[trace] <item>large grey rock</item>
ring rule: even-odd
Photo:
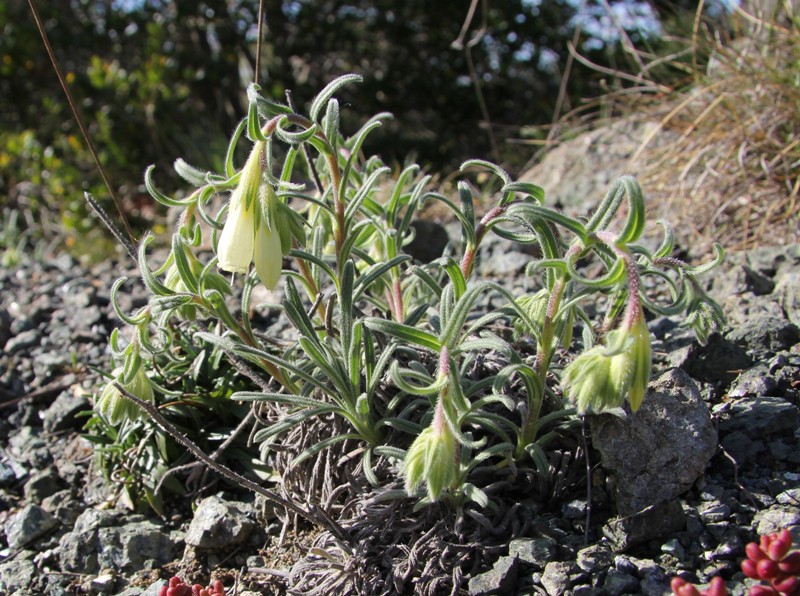
[[[517,558],[521,561],[530,565],[537,569],[543,569],[548,562],[554,560],[557,552],[558,543],[551,538],[519,538],[511,541],[509,545],[509,555]]]
[[[766,435],[787,431],[793,433],[800,421],[800,409],[781,397],[743,398],[732,403],[725,417],[720,423],[720,431],[727,433],[738,431],[742,432],[753,438],[762,438]]]
[[[20,548],[33,542],[57,526],[58,524],[57,520],[45,510],[41,507],[37,505],[29,504],[12,516],[11,516],[5,529],[8,545],[13,549]]]
[[[589,416],[593,444],[601,452],[602,464],[614,479],[616,507],[621,516],[631,515],[649,506],[674,499],[689,488],[705,470],[717,447],[717,435],[707,407],[700,397],[697,386],[687,374],[678,368],[666,372],[650,384],[649,391],[640,409],[623,419],[609,414]]]
[[[549,151],[541,162],[520,176],[521,182],[532,182],[546,189],[546,205],[563,207],[566,213],[572,216],[587,216],[597,207],[612,183],[621,176],[636,171],[638,167],[630,162],[644,141],[652,136],[660,124],[655,121],[637,121],[633,119],[617,120],[607,126],[586,133],[564,142]],[[676,134],[662,128],[659,134],[653,137],[653,142],[665,141]]]
[[[164,565],[173,559],[174,545],[170,538],[168,531],[162,526],[149,521],[133,522],[120,527],[107,527],[98,529],[98,564],[104,568],[108,567],[127,572],[137,571],[143,568],[145,561],[153,560],[158,565]]]
[[[686,525],[686,516],[678,501],[670,501],[649,507],[631,516],[613,519],[603,526],[602,532],[610,541],[615,551],[623,552],[642,544],[671,535],[684,529]]]
[[[498,559],[491,570],[477,575],[469,580],[468,589],[470,596],[482,596],[506,594],[510,593],[516,583],[518,566],[518,558],[511,556],[505,556]]]
[[[119,514],[113,512],[89,509],[79,515],[71,531],[62,536],[59,542],[58,558],[62,569],[70,572],[93,573],[99,570],[97,551],[98,547],[98,532],[100,528],[108,527],[119,523]]]
[[[255,523],[249,515],[251,508],[245,504],[223,500],[218,496],[211,496],[204,500],[198,505],[193,519],[186,535],[186,543],[191,546],[206,549],[223,549],[238,545],[245,541],[255,527]]]
[[[541,583],[549,596],[560,596],[566,593],[572,582],[572,576],[579,571],[575,563],[568,561],[562,562],[551,562],[547,564],[541,578]]]
[[[769,316],[752,317],[732,330],[727,336],[730,341],[747,349],[750,354],[757,360],[765,360],[778,352],[791,349],[794,345],[800,342],[800,328],[790,321],[784,318]]]

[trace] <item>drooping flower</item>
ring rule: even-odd
[[[634,412],[639,408],[646,393],[650,375],[651,359],[649,333],[643,317],[639,315],[631,323],[609,333],[606,345],[595,346],[582,354],[565,368],[562,381],[567,397],[575,403],[579,414],[590,412],[599,413],[612,408],[619,408],[627,398]]]
[[[110,424],[115,426],[126,420],[136,420],[140,415],[140,409],[133,401],[129,399],[117,388],[116,383],[120,384],[125,390],[144,401],[153,402],[154,398],[153,388],[143,366],[140,366],[129,383],[123,383],[121,370],[115,371],[115,380],[107,383],[102,390],[100,395],[95,404],[95,408],[102,417]]]
[[[458,441],[446,421],[440,395],[432,423],[419,434],[406,453],[403,466],[403,473],[405,477],[405,489],[408,495],[413,495],[418,486],[424,482],[427,486],[427,493],[430,500],[434,501],[438,499],[444,490],[452,485],[457,477],[458,463],[456,456]],[[446,392],[446,388],[441,391]]]
[[[265,146],[265,142],[257,142],[243,168],[238,186],[234,190],[230,199],[228,216],[218,242],[218,266],[221,270],[233,273],[247,273],[253,261],[260,280],[269,291],[274,290],[280,278],[282,262],[282,254],[279,230],[274,217],[270,218],[276,211],[272,202],[277,201],[274,191],[268,182],[262,181],[262,157]]]
[[[282,245],[278,225],[278,218],[276,206],[277,198],[271,185],[267,184],[262,187],[263,191],[260,195],[262,215],[260,223],[256,230],[255,237],[255,247],[254,260],[257,273],[264,286],[270,291],[274,290],[280,279],[282,268]]]

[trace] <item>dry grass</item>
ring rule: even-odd
[[[651,196],[660,195],[673,218],[706,245],[715,238],[730,250],[745,250],[756,246],[799,242],[798,205],[800,150],[800,33],[795,25],[783,26],[740,13],[738,17],[751,26],[749,34],[726,45],[714,39],[713,56],[706,73],[688,90],[671,94],[666,100],[649,107],[661,124],[652,134],[668,129],[679,134],[675,140],[652,151],[644,143],[633,158],[644,165],[640,178]]]
[[[764,245],[798,243],[800,234],[800,176],[800,15],[794,15],[788,1],[775,14],[768,17],[752,15],[740,9],[733,15],[728,36],[706,29],[698,13],[691,36],[671,56],[657,56],[629,48],[643,68],[640,76],[620,79],[616,90],[591,107],[604,106],[606,113],[631,114],[635,120],[657,122],[629,161],[629,171],[636,172],[652,204],[658,206],[655,215],[671,221],[680,237],[690,241],[693,255],[706,254],[715,240],[730,250],[745,250]],[[552,131],[551,142],[587,127],[586,105],[560,122]],[[686,73],[679,81],[666,85],[650,74],[665,65]],[[594,127],[602,124],[594,117]]]

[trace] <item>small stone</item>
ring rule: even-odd
[[[566,593],[571,584],[570,578],[577,570],[576,565],[572,562],[551,562],[547,564],[541,578],[541,583],[549,596],[560,596]]]
[[[142,569],[146,561],[152,559],[162,566],[172,560],[173,550],[173,544],[167,531],[161,526],[148,521],[127,523],[121,527],[100,528],[97,535],[98,539],[98,563],[102,566],[128,572]]]
[[[36,503],[40,503],[46,498],[52,495],[59,490],[61,481],[54,467],[50,466],[36,473],[28,479],[23,488],[24,495],[27,501]]]
[[[30,590],[38,573],[35,564],[30,560],[17,557],[0,563],[0,594],[34,594]]]
[[[491,570],[477,575],[469,580],[468,587],[468,591],[471,596],[479,596],[501,594],[509,594],[513,589],[517,579],[518,561],[517,557],[507,556],[503,556],[498,559]]]
[[[704,382],[718,385],[727,386],[735,380],[738,374],[736,371],[748,369],[754,365],[753,360],[742,347],[717,335],[713,335],[706,345],[701,346],[693,345],[682,362],[673,362],[673,365],[678,366],[685,371],[693,378]]]
[[[565,519],[572,520],[585,518],[586,514],[587,504],[586,500],[576,499],[562,505],[562,514]]]
[[[21,480],[26,477],[28,473],[25,467],[13,459],[9,461],[0,461],[0,488],[10,488],[17,484]]]
[[[41,503],[42,507],[51,514],[64,526],[69,527],[73,525],[80,514],[83,510],[83,504],[78,501],[72,494],[70,490],[61,490],[43,499]]]
[[[777,505],[768,509],[760,511],[754,516],[753,525],[756,529],[757,534],[761,536],[768,534],[777,532],[785,528],[790,529],[791,527],[800,525],[800,508],[792,506],[782,505]]]
[[[116,577],[113,570],[105,569],[100,572],[96,577],[91,578],[87,581],[82,586],[87,593],[92,594],[110,594],[114,591],[114,587],[116,582]]]
[[[800,341],[800,328],[786,319],[770,316],[751,317],[727,334],[727,338],[733,343],[743,347],[758,361],[765,361],[782,350],[788,350]]]
[[[9,520],[5,530],[9,547],[14,548],[22,547],[33,542],[57,526],[58,522],[46,511],[41,507],[37,505],[29,504],[12,516]]]
[[[744,553],[744,545],[742,540],[735,528],[728,527],[722,536],[718,545],[708,558],[715,561],[720,559],[731,560],[738,560]]]
[[[648,573],[640,582],[640,586],[641,594],[645,596],[663,596],[671,592],[670,585],[670,580],[663,571],[659,570],[658,572]]]
[[[697,508],[699,515],[704,523],[717,522],[723,521],[729,518],[731,513],[730,506],[715,500],[701,503]]]
[[[537,538],[533,539],[518,539],[512,540],[509,546],[509,555],[517,557],[522,562],[532,565],[537,569],[542,569],[555,558],[558,544],[555,540],[548,538]]]
[[[762,441],[755,441],[746,434],[739,431],[735,431],[722,437],[721,444],[726,453],[732,457],[738,466],[754,463],[756,459],[767,448]]]
[[[684,529],[686,524],[686,516],[678,501],[668,501],[648,508],[632,516],[610,520],[602,529],[603,534],[610,540],[615,551],[623,552],[635,546],[673,534]]]
[[[610,596],[620,596],[624,594],[634,594],[638,592],[640,584],[639,579],[631,575],[624,573],[612,568],[609,570],[603,583],[603,588],[607,591]]]
[[[729,398],[775,396],[778,389],[778,384],[774,378],[770,373],[766,365],[760,364],[741,373],[734,382],[728,392]]]
[[[405,251],[416,260],[425,263],[429,263],[441,257],[449,242],[449,236],[446,228],[440,224],[436,222],[428,220],[417,220],[411,223],[411,227],[414,231],[415,235],[412,241],[404,247]]]
[[[747,290],[758,296],[763,296],[771,294],[775,288],[775,281],[763,273],[753,269],[746,265],[743,267],[744,275],[744,279]]]
[[[614,556],[607,543],[601,542],[585,548],[581,550],[577,553],[576,562],[579,567],[585,571],[590,572],[600,569],[606,569],[612,565],[614,560]]]
[[[642,559],[623,554],[614,556],[614,568],[618,571],[622,573],[642,578],[649,574],[660,570],[658,564],[651,559]]]
[[[49,433],[55,433],[67,430],[80,429],[85,422],[85,418],[77,418],[78,414],[91,409],[86,392],[71,388],[60,393],[49,408],[44,412],[43,423],[44,430]]]
[[[728,418],[721,421],[719,426],[721,432],[728,433],[740,431],[755,439],[759,439],[766,435],[783,432],[793,432],[800,422],[800,409],[781,397],[764,396],[753,398],[745,398],[737,400],[731,404]]]
[[[800,488],[791,488],[777,495],[777,503],[784,505],[789,505],[800,506]]]
[[[684,559],[685,555],[685,551],[682,545],[678,540],[673,538],[665,542],[661,547],[661,551],[665,553],[669,554],[679,560]]]
[[[245,541],[255,527],[255,523],[247,513],[252,509],[243,503],[226,501],[217,496],[212,496],[201,501],[196,510],[186,536],[187,545],[205,549],[224,549],[240,544]]]
[[[37,329],[32,329],[30,330],[21,332],[7,341],[5,347],[5,352],[10,355],[23,350],[28,350],[38,345],[41,335]]]

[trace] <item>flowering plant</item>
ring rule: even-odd
[[[639,243],[646,221],[644,196],[633,177],[619,179],[588,220],[574,219],[544,205],[544,190],[533,184],[514,181],[500,167],[478,159],[464,163],[461,171],[487,170],[499,184],[496,201],[481,218],[476,214],[473,185],[464,180],[457,185],[458,200],[430,188],[430,179],[415,164],[395,173],[377,157],[363,157],[364,140],[389,116],[382,114],[367,121],[351,138],[341,134],[337,89],[360,78],[350,74],[334,80],[313,100],[307,116],[261,96],[256,85],[248,89],[249,113],[232,136],[222,172],[205,172],[178,160],[174,169],[196,189],[181,199],[168,196],[154,185],[151,166],[144,175],[147,189],[157,202],[182,210],[168,258],[154,270],[149,248],[154,238],[147,235],[138,246],[138,265],[150,295],[148,304],[133,314],[124,313],[117,300],[124,278],[113,287],[113,305],[130,329],[128,347],[115,349],[125,372],[106,387],[96,407],[116,424],[132,413],[110,402],[127,399],[145,409],[160,423],[169,412],[147,403],[163,390],[144,373],[155,359],[185,360],[180,338],[187,336],[261,387],[259,391],[235,391],[231,398],[254,406],[253,440],[262,446],[262,457],[284,453],[280,443],[299,429],[316,424],[316,434],[301,444],[287,466],[300,466],[327,450],[340,449],[341,462],[357,459],[363,476],[373,485],[385,485],[402,475],[404,490],[395,493],[419,496],[421,505],[442,498],[489,503],[486,492],[469,482],[477,466],[510,469],[527,458],[546,471],[543,443],[553,438],[556,425],[580,414],[618,409],[627,401],[635,411],[646,395],[651,356],[644,310],[669,315],[685,312],[702,340],[724,321],[719,307],[704,294],[696,278],[723,258],[719,246],[715,263],[695,268],[671,256],[674,236],[663,222],[664,239],[654,251]],[[527,270],[537,288],[531,295],[518,296],[494,281],[477,279],[475,263],[488,233],[535,246],[541,258],[533,259]],[[430,263],[415,262],[406,250],[415,233],[412,223],[426,202],[441,202],[461,225],[461,243]],[[294,331],[275,338],[254,321],[254,297],[258,285],[283,296],[278,310]],[[559,399],[552,382],[562,362],[558,347],[584,350],[560,375],[566,401]],[[582,306],[604,296],[607,316],[597,330]],[[605,273],[587,278],[580,266],[588,260],[599,262]],[[233,165],[238,145],[247,144],[249,153],[241,170]],[[651,289],[657,285],[668,295],[667,305],[653,299]],[[211,213],[212,198],[228,197],[222,209]],[[487,308],[489,299],[501,299],[501,308]],[[574,328],[581,327],[580,342],[574,341]]]

